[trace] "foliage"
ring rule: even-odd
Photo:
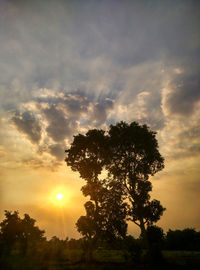
[[[118,183],[111,183],[107,188],[102,183],[98,183],[92,184],[88,184],[82,188],[84,194],[91,194],[91,200],[85,203],[86,215],[80,217],[76,224],[78,231],[89,239],[95,237],[98,239],[102,239],[112,241],[116,238],[121,238],[125,237],[127,226],[126,222],[124,220],[126,216],[126,204],[122,200],[121,195],[121,191],[120,187],[117,187]],[[93,195],[94,191],[95,189],[95,195],[96,197],[94,201]]]
[[[164,240],[164,234],[163,229],[159,227],[154,225],[155,226],[148,226],[147,229],[147,237],[149,241],[150,245],[156,244],[160,246],[161,247],[163,246]]]
[[[149,245],[148,255],[150,256],[150,260],[151,260],[153,264],[162,264],[164,259],[161,251],[163,247],[164,239],[164,233],[162,229],[162,228],[159,227],[154,225],[155,226],[148,226],[147,229],[147,237]]]
[[[33,219],[27,214],[24,215],[24,218],[20,218],[18,212],[5,211],[5,218],[0,224],[0,246],[1,250],[0,263],[5,269],[35,269],[36,266],[42,258],[43,254],[43,250],[45,243],[44,231],[39,229],[35,224],[35,220]]]
[[[140,125],[134,121],[130,125],[124,122],[121,122],[110,126],[109,134],[110,142],[110,154],[109,161],[106,166],[110,175],[112,175],[114,180],[121,182],[127,199],[129,200],[129,212],[128,210],[129,219],[139,226],[143,235],[145,234],[145,225],[151,225],[159,220],[165,209],[162,206],[158,200],[150,201],[150,197],[149,193],[152,189],[152,183],[148,180],[150,175],[152,176],[157,172],[163,169],[164,165],[164,160],[158,150],[158,144],[155,135],[157,134],[152,131],[145,125]]]
[[[19,217],[19,215],[17,211],[12,212],[10,211],[5,211],[5,218],[0,224],[0,241],[3,246],[4,246],[4,250],[5,252],[9,252],[14,249],[19,250],[17,251],[26,254],[29,250],[33,250],[38,244],[39,243],[45,240],[44,235],[44,231],[39,229],[35,224],[36,221],[33,219],[27,214],[25,214],[23,219]]]
[[[54,236],[50,239],[50,240],[46,242],[45,249],[44,254],[45,252],[45,257],[46,259],[50,258],[56,260],[62,260],[64,258],[64,254],[67,246],[68,240],[68,238],[67,238],[64,240],[60,240],[58,237]]]
[[[101,226],[105,224],[100,220],[104,219],[103,213],[110,212],[107,230],[113,223],[113,227],[116,237],[119,232],[120,225],[114,230],[115,224],[117,224],[116,220],[112,220],[113,213],[122,220],[123,216],[120,213],[121,210],[124,215],[126,211],[126,217],[140,227],[142,235],[145,236],[146,232],[146,226],[149,226],[158,221],[165,210],[157,199],[150,201],[149,192],[153,189],[148,177],[153,175],[164,168],[164,160],[158,150],[158,144],[155,135],[157,134],[152,131],[145,125],[140,125],[134,121],[130,125],[124,122],[120,122],[115,125],[111,125],[107,133],[102,130],[90,130],[84,135],[80,134],[75,136],[70,148],[66,150],[67,156],[65,160],[68,166],[80,173],[80,177],[86,181],[86,186],[82,188],[83,194],[90,197],[92,204],[89,204],[93,215],[93,219],[88,215],[87,208],[85,218],[81,217],[81,222],[87,230],[91,228],[90,235],[98,235],[99,228],[103,231]],[[107,198],[114,197],[116,193],[117,200],[112,201],[107,204],[102,202],[107,201],[103,197]],[[106,171],[107,175],[104,181],[100,180],[101,173]],[[110,186],[113,187],[111,195],[107,196],[110,190]],[[83,226],[78,230],[83,234]],[[110,210],[107,208],[113,204]],[[80,219],[78,225],[81,226]],[[125,228],[125,221],[123,227]]]
[[[71,166],[72,170],[79,171],[81,177],[86,181],[86,185],[82,187],[82,191],[85,196],[90,196],[90,201],[85,204],[86,215],[80,217],[76,224],[78,231],[89,240],[105,239],[112,240],[117,237],[125,237],[127,226],[125,221],[126,213],[126,204],[123,203],[120,183],[109,182],[98,178],[102,171],[105,164],[105,158],[108,154],[107,149],[108,149],[107,145],[108,141],[104,131],[100,130],[90,130],[84,135],[80,134],[74,137],[74,140],[69,150],[67,150],[67,157],[66,159],[67,165]]]
[[[123,248],[129,252],[128,257],[131,257],[131,261],[132,260],[136,262],[140,261],[141,256],[142,252],[142,248],[141,241],[140,239],[135,239],[133,236],[129,235],[128,236],[127,235],[123,241]]]
[[[20,270],[65,269],[91,269],[90,266],[93,265],[92,269],[96,269],[97,264],[99,269],[127,269],[149,269],[149,265],[149,261],[146,261],[148,268],[145,268],[145,260],[147,253],[143,248],[143,238],[135,239],[130,235],[123,238],[116,238],[111,242],[104,242],[102,246],[97,246],[101,243],[97,241],[96,249],[94,253],[94,264],[83,262],[83,252],[86,247],[87,242],[84,238],[78,239],[70,239],[61,240],[55,236],[47,241],[44,236],[44,231],[41,231],[35,224],[35,220],[26,214],[21,219],[17,211],[13,212],[5,211],[5,218],[0,224],[0,265],[2,269]],[[160,269],[155,264],[162,263],[162,266],[170,267],[181,269],[180,267],[188,266],[198,269],[200,262],[200,252],[191,250],[200,249],[199,240],[200,233],[193,229],[175,230],[176,231],[169,230],[165,236],[163,230],[156,226],[148,226],[146,232],[151,248],[151,252],[154,264],[150,269]],[[183,249],[175,251],[167,250],[161,251],[163,240],[167,243],[169,248]],[[23,243],[29,243],[26,245]],[[174,245],[178,243],[180,245]],[[27,248],[25,251],[25,245]],[[186,251],[188,249],[191,251]]]
[[[167,249],[176,250],[200,250],[200,232],[198,232],[191,228],[187,228],[183,230],[170,230],[167,232],[165,240],[166,246]]]

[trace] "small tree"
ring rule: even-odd
[[[35,220],[31,218],[28,214],[25,214],[23,219],[20,218],[18,213],[19,212],[15,211],[13,213],[10,211],[5,211],[5,218],[0,224],[0,241],[2,246],[5,253],[5,254],[9,255],[12,251],[14,249],[18,249],[18,251],[24,255],[26,255],[29,249],[30,250],[36,249],[36,248],[41,242],[45,240],[44,236],[44,231],[39,229],[35,224]]]

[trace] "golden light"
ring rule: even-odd
[[[56,193],[56,199],[60,201],[61,200],[63,200],[64,196],[62,193],[58,193],[57,195]]]
[[[65,185],[62,185],[52,188],[52,190],[47,193],[47,203],[51,205],[52,206],[57,207],[55,208],[59,207],[58,210],[61,207],[69,207],[71,195],[71,191],[64,186]]]

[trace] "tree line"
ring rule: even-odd
[[[23,218],[20,217],[18,212],[5,211],[5,218],[0,224],[0,264],[3,269],[42,269],[42,266],[47,265],[49,261],[57,261],[55,262],[65,261],[70,258],[66,257],[67,250],[80,250],[80,254],[82,254],[79,259],[81,261],[87,261],[87,255],[86,248],[88,243],[85,237],[78,239],[69,239],[67,236],[65,240],[60,239],[54,235],[49,241],[45,236],[45,231],[36,226],[36,221],[27,214],[25,214]],[[158,260],[158,250],[191,250],[200,251],[200,232],[197,232],[195,229],[189,228],[182,230],[169,230],[165,235],[161,228],[154,225],[148,227],[146,232],[149,243],[151,247],[152,256],[156,256],[156,260]],[[115,238],[112,242],[107,240],[99,239],[94,243],[94,249],[100,249],[114,250],[112,249],[122,250],[127,257],[127,260],[131,258],[135,263],[139,262],[143,251],[146,248],[144,240],[141,236],[137,239],[130,235],[127,235],[121,239],[121,237]]]

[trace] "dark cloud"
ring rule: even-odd
[[[102,97],[99,101],[95,102],[91,96],[87,97],[85,93],[69,93],[61,92],[58,94],[52,95],[48,95],[44,97],[40,97],[36,99],[38,107],[41,112],[45,117],[48,123],[46,130],[49,136],[56,142],[60,142],[66,139],[71,137],[76,131],[78,127],[78,121],[81,126],[99,126],[106,122],[108,117],[109,112],[113,109],[114,103],[112,99]]]
[[[88,111],[89,102],[87,97],[86,96],[82,94],[83,95],[77,94],[65,94],[65,97],[63,101],[62,99],[62,102],[64,105],[68,115],[72,118],[78,118],[80,117],[82,113],[87,113]]]
[[[86,113],[88,111],[89,101],[89,97],[84,93],[80,93],[82,92],[75,91],[72,93],[64,91],[59,91],[58,93],[54,93],[53,95],[48,94],[48,93],[43,96],[42,95],[36,98],[35,99],[38,105],[42,103],[44,103],[50,106],[62,107],[63,110],[66,115],[71,118],[76,118],[76,119],[80,117],[82,113]]]
[[[65,139],[69,139],[81,128],[99,127],[103,124],[122,120],[146,122],[152,129],[162,130],[166,123],[166,119],[161,107],[162,98],[161,91],[165,86],[166,77],[172,80],[170,93],[166,96],[164,106],[171,116],[177,115],[188,116],[194,112],[197,100],[199,100],[199,82],[197,78],[200,40],[199,24],[200,18],[198,1],[173,1],[173,3],[166,1],[121,1],[116,0],[106,1],[62,1],[14,1],[4,1],[0,8],[0,22],[3,26],[0,30],[1,41],[0,60],[0,102],[5,114],[18,108],[23,104],[33,101],[38,105],[37,112],[46,126],[43,126],[43,140],[48,137],[54,140],[56,147],[44,150],[59,158],[55,149],[59,149],[58,144],[62,144]],[[12,119],[15,124],[31,141],[38,142],[41,137],[41,128],[39,124],[38,131],[26,127],[26,120],[21,113]],[[170,76],[172,68],[179,68],[184,71],[183,76]],[[53,95],[48,94],[35,96],[36,91],[42,91],[42,87],[54,91]],[[138,94],[145,91],[149,93],[145,98],[143,103],[139,105]],[[37,127],[36,120],[32,125]]]
[[[65,150],[66,148],[64,143],[59,143],[61,144],[53,144],[49,146],[49,150],[50,154],[56,157],[58,161],[59,160],[64,160],[65,154]]]
[[[48,123],[46,130],[48,134],[55,142],[59,142],[64,140],[68,137],[72,135],[77,126],[76,122],[66,118],[62,110],[61,110],[55,107],[57,106],[52,105],[48,108],[42,110],[44,111],[42,111]]]
[[[26,112],[17,114],[17,113],[12,117],[12,121],[15,125],[19,131],[26,135],[32,143],[39,143],[39,142],[41,138],[41,134],[42,130],[41,126],[39,122],[31,112],[27,111]]]
[[[196,103],[200,101],[200,81],[198,77],[194,78],[184,78],[183,76],[179,76],[170,84],[169,88],[169,92],[166,97],[165,106],[168,112],[173,115],[188,116],[192,114],[194,112]]]
[[[141,123],[146,124],[147,124],[154,130],[162,130],[165,124],[165,119],[162,111],[161,104],[161,96],[160,91],[155,91],[158,89],[154,89],[149,92],[149,95],[146,96],[144,103],[143,108],[139,108],[139,110],[144,110],[145,116],[144,116],[140,119],[139,119]]]
[[[92,124],[96,126],[99,126],[106,122],[108,115],[109,112],[113,109],[114,105],[114,104],[113,100],[109,99],[106,98],[99,102],[96,102],[98,103],[92,105],[91,113],[89,121],[91,121],[90,125],[91,124]]]
[[[31,104],[27,103],[23,103],[24,107],[32,106],[33,112],[27,111],[23,113],[17,113],[12,117],[12,121],[18,129],[26,135],[33,143],[38,143],[42,137],[43,139],[38,147],[37,153],[40,155],[44,154],[45,152],[51,154],[59,162],[64,159],[65,144],[66,144],[65,140],[71,140],[72,136],[81,128],[99,127],[101,125],[107,122],[109,112],[113,109],[114,103],[110,98],[103,98],[95,103],[91,96],[87,97],[85,93],[67,93],[63,91],[56,92],[46,89],[37,93]],[[27,162],[29,161],[24,161],[25,164],[31,164],[37,167],[44,166],[34,161]],[[35,118],[34,114],[38,116],[41,119],[42,127],[38,120]],[[54,143],[51,143],[53,139]]]
[[[115,87],[124,70],[129,67],[138,65],[142,63],[161,60],[169,65],[174,59],[178,60],[193,55],[194,60],[198,53],[199,39],[199,1],[176,1],[172,3],[167,1],[154,2],[138,1],[84,1],[84,5],[81,1],[28,1],[24,1],[20,6],[17,0],[11,5],[5,5],[0,11],[3,15],[0,22],[3,26],[0,31],[2,37],[0,54],[1,62],[1,70],[0,79],[3,85],[9,86],[16,77],[30,92],[35,84],[40,88],[46,87],[53,88],[55,83],[64,88],[73,89],[79,88],[92,80],[96,81],[100,78],[110,77],[113,73],[112,82],[109,86],[110,92],[116,91]],[[97,61],[103,58],[102,65]]]

